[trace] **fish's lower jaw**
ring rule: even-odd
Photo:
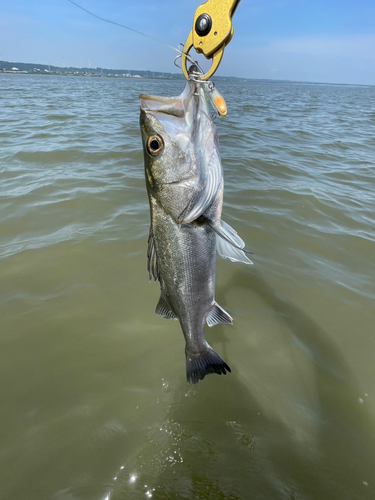
[[[200,353],[191,353],[187,350],[185,350],[186,358],[186,375],[188,384],[196,384],[207,375],[213,373],[220,375],[231,371],[230,367],[225,362],[207,343],[207,350]]]

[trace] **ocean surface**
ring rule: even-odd
[[[149,218],[138,117],[140,92],[178,96],[184,82],[169,80],[88,78],[0,74],[0,498],[8,500],[289,500],[374,500],[375,490],[375,87],[217,81],[217,87],[228,103],[228,117],[217,121],[225,180],[223,219],[238,231],[252,253],[253,267],[217,259],[216,301],[234,317],[234,325],[219,325],[206,331],[208,341],[233,369],[227,376],[210,375],[194,387],[186,385],[184,340],[178,323],[161,319],[153,313],[159,296],[159,284],[147,282],[146,255]]]

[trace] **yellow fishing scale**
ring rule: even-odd
[[[201,53],[208,59],[212,59],[212,63],[210,68],[205,75],[200,76],[200,80],[208,80],[216,71],[222,59],[225,47],[230,41],[233,35],[232,17],[240,1],[241,0],[208,0],[196,9],[193,21],[193,27],[188,36],[184,45],[182,57],[182,71],[187,80],[189,77],[186,65],[187,61],[187,56],[193,46],[197,53]]]

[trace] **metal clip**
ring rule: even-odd
[[[240,1],[241,0],[208,0],[196,9],[193,21],[193,28],[190,32],[184,45],[182,57],[182,69],[184,76],[188,79],[188,72],[186,66],[188,54],[193,46],[198,53],[203,53],[207,59],[212,59],[212,63],[210,68],[207,73],[201,76],[201,80],[207,80],[215,73],[221,61],[225,47],[230,41],[233,35],[232,17]]]

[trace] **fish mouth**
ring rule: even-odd
[[[140,94],[139,96],[141,103],[141,110],[152,114],[161,113],[179,118],[184,118],[186,114],[191,98],[195,92],[195,83],[189,80],[186,84],[185,88],[181,95],[175,97],[155,96],[156,95]]]
[[[199,105],[198,101],[199,97],[196,97],[196,84],[192,81],[187,81],[182,94],[176,97],[167,97],[144,94],[140,94],[141,108],[141,122],[145,126],[144,131],[150,131],[163,130],[171,139],[175,139],[179,143],[183,150],[186,150],[187,145],[190,141],[193,131],[197,126],[196,117]]]

